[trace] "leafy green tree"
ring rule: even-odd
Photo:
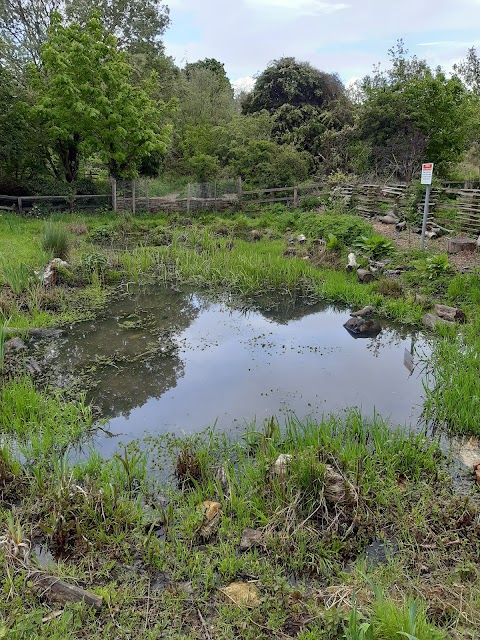
[[[366,77],[363,82],[365,100],[358,110],[358,138],[370,146],[370,165],[381,173],[394,174],[409,181],[424,159],[435,162],[439,171],[446,172],[451,163],[458,161],[466,148],[472,120],[472,106],[467,93],[459,78],[455,76],[448,78],[440,68],[433,70],[429,68],[426,62],[415,57],[409,58],[401,40],[395,49],[390,50],[391,66],[385,72],[377,68],[373,76]]]
[[[34,126],[32,120],[28,94],[16,80],[9,70],[0,65],[0,174],[5,189],[27,179],[44,172],[44,159],[42,145],[43,132]]]
[[[150,154],[157,152],[165,153],[169,137],[169,128],[163,124],[168,107],[153,100],[150,96],[154,82],[150,86],[140,87],[132,84],[132,69],[127,60],[127,54],[118,49],[116,38],[105,30],[97,18],[91,19],[85,27],[75,23],[64,26],[58,13],[53,19],[48,40],[42,50],[41,71],[33,74],[39,96],[36,115],[48,130],[53,146],[60,159],[67,181],[75,180],[78,172],[80,154],[90,155],[97,154],[114,177],[126,177],[135,175],[143,159]]]
[[[48,32],[54,13],[60,13],[68,23],[86,24],[94,14],[98,15],[105,29],[117,37],[118,47],[133,54],[146,53],[151,57],[163,53],[162,37],[169,24],[168,8],[156,0],[41,0],[0,0],[0,35],[10,46],[4,51],[4,55],[12,65],[20,61],[33,61],[37,66],[40,62],[42,46],[46,41]]]
[[[275,61],[270,65],[258,77],[253,91],[244,98],[242,107],[243,113],[250,114],[265,110],[269,112],[274,120],[273,136],[276,141],[282,144],[294,145],[297,149],[307,151],[321,164],[324,157],[322,153],[323,137],[330,130],[341,130],[344,126],[353,124],[353,117],[351,105],[346,95],[344,87],[338,76],[320,71],[308,63],[298,61],[288,56]]]
[[[286,145],[281,146],[274,142],[263,140],[252,140],[247,143],[232,149],[232,164],[237,174],[241,176],[247,185],[251,187],[278,187],[289,186],[307,179],[309,170],[309,155],[304,152],[299,152],[293,147]]]

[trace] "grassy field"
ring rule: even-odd
[[[3,577],[0,605],[0,638],[160,638],[278,638],[366,640],[476,638],[480,622],[478,539],[480,519],[474,485],[469,495],[460,494],[449,475],[449,467],[437,440],[390,429],[379,418],[369,422],[355,411],[317,423],[270,423],[264,432],[250,431],[237,444],[214,432],[185,439],[173,437],[133,443],[107,461],[94,452],[73,464],[69,451],[92,432],[94,417],[81,392],[66,393],[26,376],[18,361],[2,354],[3,379],[0,394],[0,548]],[[254,304],[274,295],[309,302],[321,300],[352,306],[372,305],[377,315],[415,326],[434,302],[458,305],[467,313],[466,325],[437,329],[431,359],[431,383],[426,391],[425,415],[445,433],[479,434],[480,274],[457,274],[443,258],[396,250],[361,218],[334,212],[321,215],[272,207],[250,216],[237,212],[169,218],[165,215],[67,214],[32,220],[6,214],[0,217],[0,306],[3,317],[2,346],[5,327],[65,326],[99,313],[116,291],[131,282],[156,281],[227,291]],[[47,571],[104,597],[102,612],[95,614],[84,604],[59,605],[35,589],[40,546],[46,546],[58,558]],[[346,272],[347,253],[353,248],[362,265],[369,258],[390,260],[389,268],[405,267],[395,280],[380,276],[371,284],[360,284],[355,274]],[[46,288],[37,277],[52,256],[67,258],[68,265],[57,268],[55,285]],[[255,530],[253,545],[240,551],[244,529]],[[305,242],[291,241],[302,232]]]

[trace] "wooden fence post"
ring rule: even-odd
[[[132,179],[131,192],[132,190],[132,212],[134,216],[136,212],[136,184],[135,179]]]
[[[18,197],[17,202],[18,213],[21,214],[23,213],[22,202],[22,198],[20,197]]]
[[[296,186],[294,186],[293,191],[293,204],[294,208],[298,208],[299,201],[298,196],[298,187]]]
[[[187,186],[187,212],[191,211],[190,210],[190,183],[188,183]]]
[[[242,200],[242,180],[241,176],[238,176],[237,179],[237,195],[238,203],[241,204]]]
[[[111,189],[112,205],[112,209],[115,213],[117,210],[117,199],[116,184],[116,180],[112,175],[111,177]]]

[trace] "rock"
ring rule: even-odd
[[[466,314],[461,309],[448,306],[444,305],[436,304],[434,307],[434,311],[436,315],[445,320],[452,322],[458,322],[462,323],[466,322]]]
[[[69,263],[58,258],[55,258],[49,262],[45,268],[44,272],[41,276],[41,280],[44,286],[52,286],[56,284],[57,278],[57,271],[58,267],[65,269],[69,269],[70,267]]]
[[[465,466],[475,470],[478,465],[480,465],[480,443],[477,437],[473,436],[459,442],[457,452],[460,459]]]
[[[323,239],[317,238],[312,241],[313,246],[314,245],[319,246],[324,246],[326,245],[326,241]]]
[[[239,606],[243,606],[249,608],[256,608],[260,603],[260,593],[257,587],[253,583],[234,582],[229,585],[220,589],[220,592],[231,602]]]
[[[366,317],[372,314],[374,310],[372,306],[365,306],[365,307],[359,310],[360,311],[352,312],[350,315],[353,317]]]
[[[299,234],[296,239],[298,243],[303,244],[305,243],[307,239],[305,235],[303,234]]]
[[[288,465],[289,465],[294,457],[290,454],[280,454],[277,459],[273,465],[271,470],[273,475],[283,478],[285,477]]]
[[[42,370],[38,362],[32,359],[29,359],[25,361],[25,365],[27,369],[28,372],[33,376],[40,374]]]
[[[474,470],[476,477],[477,484],[479,484],[480,486],[480,464],[476,464],[474,468]]]
[[[427,313],[422,319],[422,324],[428,328],[433,329],[439,325],[452,325],[453,323],[441,318],[435,314],[431,313]]]
[[[23,340],[19,337],[15,337],[8,340],[4,343],[4,348],[5,352],[18,351],[26,350],[27,349],[26,345]]]
[[[294,257],[296,254],[295,248],[291,246],[289,246],[284,250],[283,255],[285,257]]]
[[[220,520],[221,504],[218,502],[207,500],[196,507],[204,512],[204,521],[199,533],[200,537],[206,540],[210,538],[219,526]]]
[[[331,465],[327,465],[326,467],[324,495],[325,494],[326,501],[332,504],[344,504],[349,499],[349,489],[342,475],[335,470]]]
[[[360,317],[352,317],[343,325],[349,332],[353,337],[374,337],[381,332],[381,325],[377,322],[373,320],[366,320]]]
[[[222,507],[220,503],[215,501],[205,500],[198,508],[204,511],[205,520],[210,521],[218,514]]]
[[[243,531],[242,536],[240,543],[240,551],[245,551],[253,547],[262,546],[263,544],[263,531],[249,528],[245,528]]]

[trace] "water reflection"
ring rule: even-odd
[[[322,305],[280,305],[263,312],[250,309],[239,310],[226,299],[213,298],[207,294],[187,293],[152,286],[135,292],[113,303],[107,317],[75,327],[67,337],[59,342],[52,356],[52,362],[64,370],[75,372],[90,370],[95,380],[93,399],[113,432],[123,434],[123,441],[144,435],[201,430],[214,424],[226,430],[253,420],[260,422],[270,416],[293,412],[298,417],[336,412],[346,407],[358,406],[366,416],[377,412],[397,423],[415,424],[422,412],[422,380],[415,369],[412,376],[404,365],[404,352],[416,341],[415,350],[427,348],[421,335],[412,335],[400,327],[386,324],[377,336],[355,341],[342,326],[349,317],[349,312]],[[105,440],[99,446],[111,449],[116,445]]]

